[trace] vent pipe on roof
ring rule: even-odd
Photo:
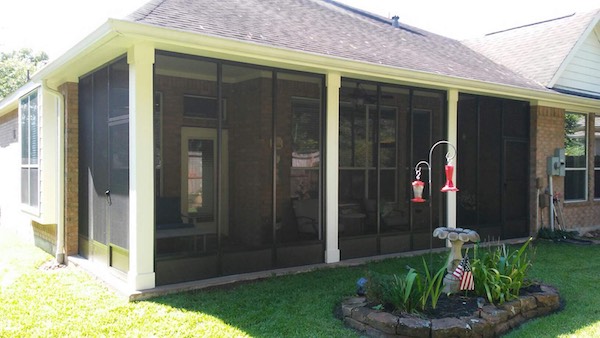
[[[400,27],[399,22],[399,16],[396,15],[392,17],[392,26],[396,28],[399,28]]]

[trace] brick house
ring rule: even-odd
[[[0,102],[0,158],[5,165],[0,198],[0,225],[13,228],[63,259],[76,254],[111,272],[133,292],[173,283],[438,247],[445,243],[431,238],[431,229],[438,226],[475,228],[485,239],[519,238],[535,234],[541,224],[549,225],[549,209],[539,197],[550,186],[564,196],[565,227],[576,229],[598,226],[600,207],[600,165],[597,127],[600,123],[600,12],[578,14],[490,35],[480,40],[460,42],[327,0],[193,1],[152,1],[122,20],[111,19],[32,77],[32,81]],[[425,203],[411,203],[415,165],[425,159],[421,180],[432,183],[431,195],[425,188]],[[452,158],[459,193],[439,193],[444,181],[445,154]],[[549,174],[545,168],[557,149],[566,149],[565,166]],[[450,143],[431,148],[440,139]]]

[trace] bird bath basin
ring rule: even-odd
[[[441,239],[447,239],[451,245],[451,249],[448,260],[447,267],[447,273],[443,281],[445,293],[454,293],[458,291],[459,280],[451,274],[463,258],[462,253],[462,246],[468,242],[477,242],[480,240],[480,236],[476,231],[468,229],[458,228],[438,227],[433,232],[433,237]]]

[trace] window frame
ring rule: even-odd
[[[600,195],[596,196],[596,190],[599,190],[598,187],[600,184],[600,180],[596,181],[596,177],[600,177],[600,175],[596,175],[596,173],[600,173],[600,118],[600,114],[592,114],[593,118],[593,125],[592,125],[594,137],[594,145],[593,143],[594,153],[592,162],[593,170],[594,186],[593,199],[596,201],[600,201]],[[596,161],[596,157],[599,157],[598,165]],[[591,132],[590,134],[590,141],[591,139]]]
[[[322,165],[321,161],[322,157],[321,147],[323,142],[321,133],[322,127],[322,117],[323,107],[322,100],[318,98],[305,97],[301,96],[291,96],[292,116],[292,130],[290,131],[293,139],[295,135],[295,123],[297,114],[305,113],[314,114],[319,122],[317,127],[318,135],[318,148],[312,152],[317,154],[313,161],[309,160],[306,163],[313,163],[309,166],[299,164],[294,162],[296,156],[300,155],[300,153],[295,155],[295,149],[292,145],[292,154],[290,166],[290,185],[295,188],[290,189],[290,194],[292,199],[300,199],[315,198],[315,192],[318,194],[320,182],[320,172]],[[291,142],[295,145],[295,140]],[[315,182],[317,186],[315,190]]]
[[[358,164],[354,163],[350,165],[342,165],[338,163],[338,171],[356,172],[360,172],[364,174],[364,194],[363,199],[369,199],[369,195],[370,173],[373,172],[377,173],[378,167],[380,172],[388,171],[393,171],[396,183],[398,179],[398,157],[397,150],[399,145],[398,134],[399,136],[398,123],[399,114],[398,107],[393,106],[372,104],[364,104],[364,112],[361,112],[361,119],[363,119],[365,130],[365,142],[367,151],[365,151],[364,157]],[[393,111],[394,121],[394,144],[395,148],[394,153],[394,166],[384,166],[377,163],[375,154],[368,151],[374,149],[374,145],[378,140],[373,132],[373,127],[381,121],[370,120],[371,113],[383,112],[384,110]],[[352,110],[353,106],[351,102],[340,102],[340,116],[342,113],[342,109],[345,108]],[[393,204],[398,202],[399,196],[397,188],[394,188],[394,198],[390,200],[384,202]],[[378,151],[380,151],[381,141],[377,146]],[[346,204],[354,204],[352,203],[343,203]]]
[[[39,213],[41,201],[40,138],[40,115],[41,97],[39,89],[35,89],[24,96],[19,100],[19,140],[21,152],[20,170],[21,182],[21,195],[20,202],[23,210],[34,213]],[[31,175],[32,171],[37,171],[37,178]],[[35,113],[35,123],[32,123],[32,113]],[[35,137],[35,147],[32,143],[33,137]],[[31,199],[34,194],[37,195],[35,200]],[[32,102],[35,98],[35,106],[32,107]],[[24,177],[24,172],[27,172],[27,178]],[[35,128],[35,135],[31,132]],[[26,130],[23,129],[26,123]],[[27,146],[27,150],[23,149]]]
[[[568,137],[566,129],[566,116],[570,114],[573,115],[579,115],[583,117],[584,127],[583,125],[582,132],[584,133],[583,137],[584,153],[584,166],[578,167],[568,165],[569,161],[565,159],[565,172],[564,203],[570,203],[583,202],[589,200],[589,194],[588,189],[589,185],[588,181],[589,173],[588,169],[589,165],[589,149],[590,151],[589,142],[589,127],[588,114],[577,112],[571,112],[567,111],[565,114],[565,142]],[[567,181],[566,177],[569,172],[581,172],[582,170],[584,174],[583,185],[583,198],[568,199],[566,195],[567,187]],[[567,144],[565,144],[565,155],[567,159],[570,156],[567,153]]]

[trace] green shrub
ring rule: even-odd
[[[501,303],[518,297],[519,291],[524,285],[527,272],[532,265],[529,251],[527,251],[531,238],[518,249],[512,252],[504,245],[493,248],[481,249],[477,243],[474,248],[474,257],[471,264],[475,287],[476,294],[487,298],[490,303]]]
[[[367,298],[370,302],[393,307],[396,311],[414,312],[418,309],[424,311],[429,303],[434,310],[437,306],[437,303],[443,289],[443,280],[446,270],[445,264],[433,275],[423,258],[424,273],[421,275],[413,268],[408,267],[408,271],[406,275],[386,274],[380,274],[373,272],[368,273],[368,281],[366,287],[366,294]]]
[[[406,275],[400,276],[395,274],[389,275],[385,275],[372,272],[369,275],[366,291],[366,296],[369,301],[387,306],[392,306],[394,310],[408,312],[415,312],[417,304],[419,304],[421,297],[420,277],[413,268],[410,268]]]

